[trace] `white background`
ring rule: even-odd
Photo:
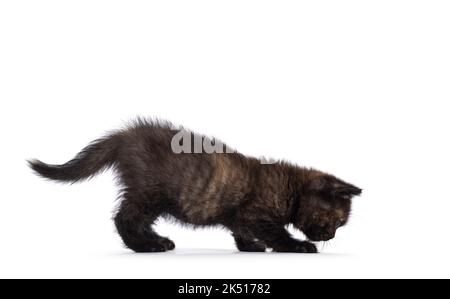
[[[450,277],[449,241],[450,209],[449,183],[450,17],[450,3],[446,1],[231,1],[89,1],[1,1],[0,6],[0,128],[1,132],[0,259],[0,277],[279,278]],[[157,254],[135,254],[123,248],[111,220],[117,191],[111,171],[80,185],[63,185],[45,181],[33,175],[24,160],[35,157],[50,163],[64,163],[90,141],[137,115],[159,117],[220,138],[245,154],[281,158],[330,172],[363,188],[363,196],[355,200],[353,216],[349,225],[339,231],[336,239],[326,243],[321,255],[238,253],[228,232],[218,229],[194,231],[162,221],[156,228],[161,234],[170,236],[177,244],[176,252]]]

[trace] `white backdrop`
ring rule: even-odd
[[[449,277],[449,164],[450,36],[450,3],[446,1],[231,1],[88,1],[0,1],[0,120],[1,124],[0,277],[122,277],[177,278]],[[194,231],[162,221],[156,229],[176,241],[177,251],[170,253],[136,255],[123,248],[110,218],[117,192],[110,172],[80,185],[63,185],[45,181],[33,175],[24,160],[35,157],[50,163],[64,163],[90,141],[137,115],[161,117],[203,133],[217,136],[245,154],[281,158],[330,172],[363,188],[363,196],[355,200],[353,216],[348,226],[338,231],[337,238],[327,243],[321,255],[238,253],[228,232],[216,229]]]

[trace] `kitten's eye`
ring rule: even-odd
[[[335,222],[337,223],[335,225],[336,229],[340,227],[342,224],[343,223],[339,220]]]

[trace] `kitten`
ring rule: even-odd
[[[172,216],[182,222],[198,226],[220,225],[229,229],[232,233],[239,251],[264,252],[268,247],[277,252],[317,253],[317,248],[311,241],[326,241],[334,238],[336,230],[347,222],[351,206],[351,198],[361,194],[362,190],[331,175],[315,170],[300,167],[283,162],[263,165],[261,160],[245,156],[236,152],[220,153],[221,143],[189,132],[166,123],[138,119],[130,126],[91,143],[74,158],[63,165],[49,165],[37,160],[29,161],[30,167],[43,177],[62,182],[77,182],[91,177],[102,170],[113,167],[123,187],[122,198],[114,219],[117,230],[126,246],[136,252],[160,252],[174,249],[175,245],[170,239],[158,235],[151,227],[159,216]],[[293,238],[284,227],[291,223],[306,235],[309,241],[301,241]],[[195,140],[183,145],[183,149],[188,149],[193,144],[195,153],[179,150],[181,133],[187,133]],[[199,140],[220,150],[198,153]]]

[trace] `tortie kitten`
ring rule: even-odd
[[[220,225],[231,230],[239,251],[264,252],[268,247],[277,252],[317,253],[317,248],[311,241],[326,241],[334,238],[337,229],[347,223],[351,206],[351,198],[361,194],[362,190],[331,175],[315,170],[280,162],[272,164],[231,151],[226,147],[221,151],[221,143],[176,127],[167,122],[149,121],[139,119],[130,126],[93,142],[67,163],[60,165],[49,165],[37,160],[29,161],[31,168],[45,178],[65,182],[75,182],[92,177],[102,170],[112,167],[117,173],[122,189],[122,198],[114,219],[117,230],[126,246],[136,252],[160,252],[175,249],[175,244],[170,239],[158,235],[151,227],[159,216],[172,216],[182,222],[198,226]],[[285,228],[291,223],[306,235],[309,241],[301,241],[293,238]],[[199,146],[205,144],[203,150]]]

